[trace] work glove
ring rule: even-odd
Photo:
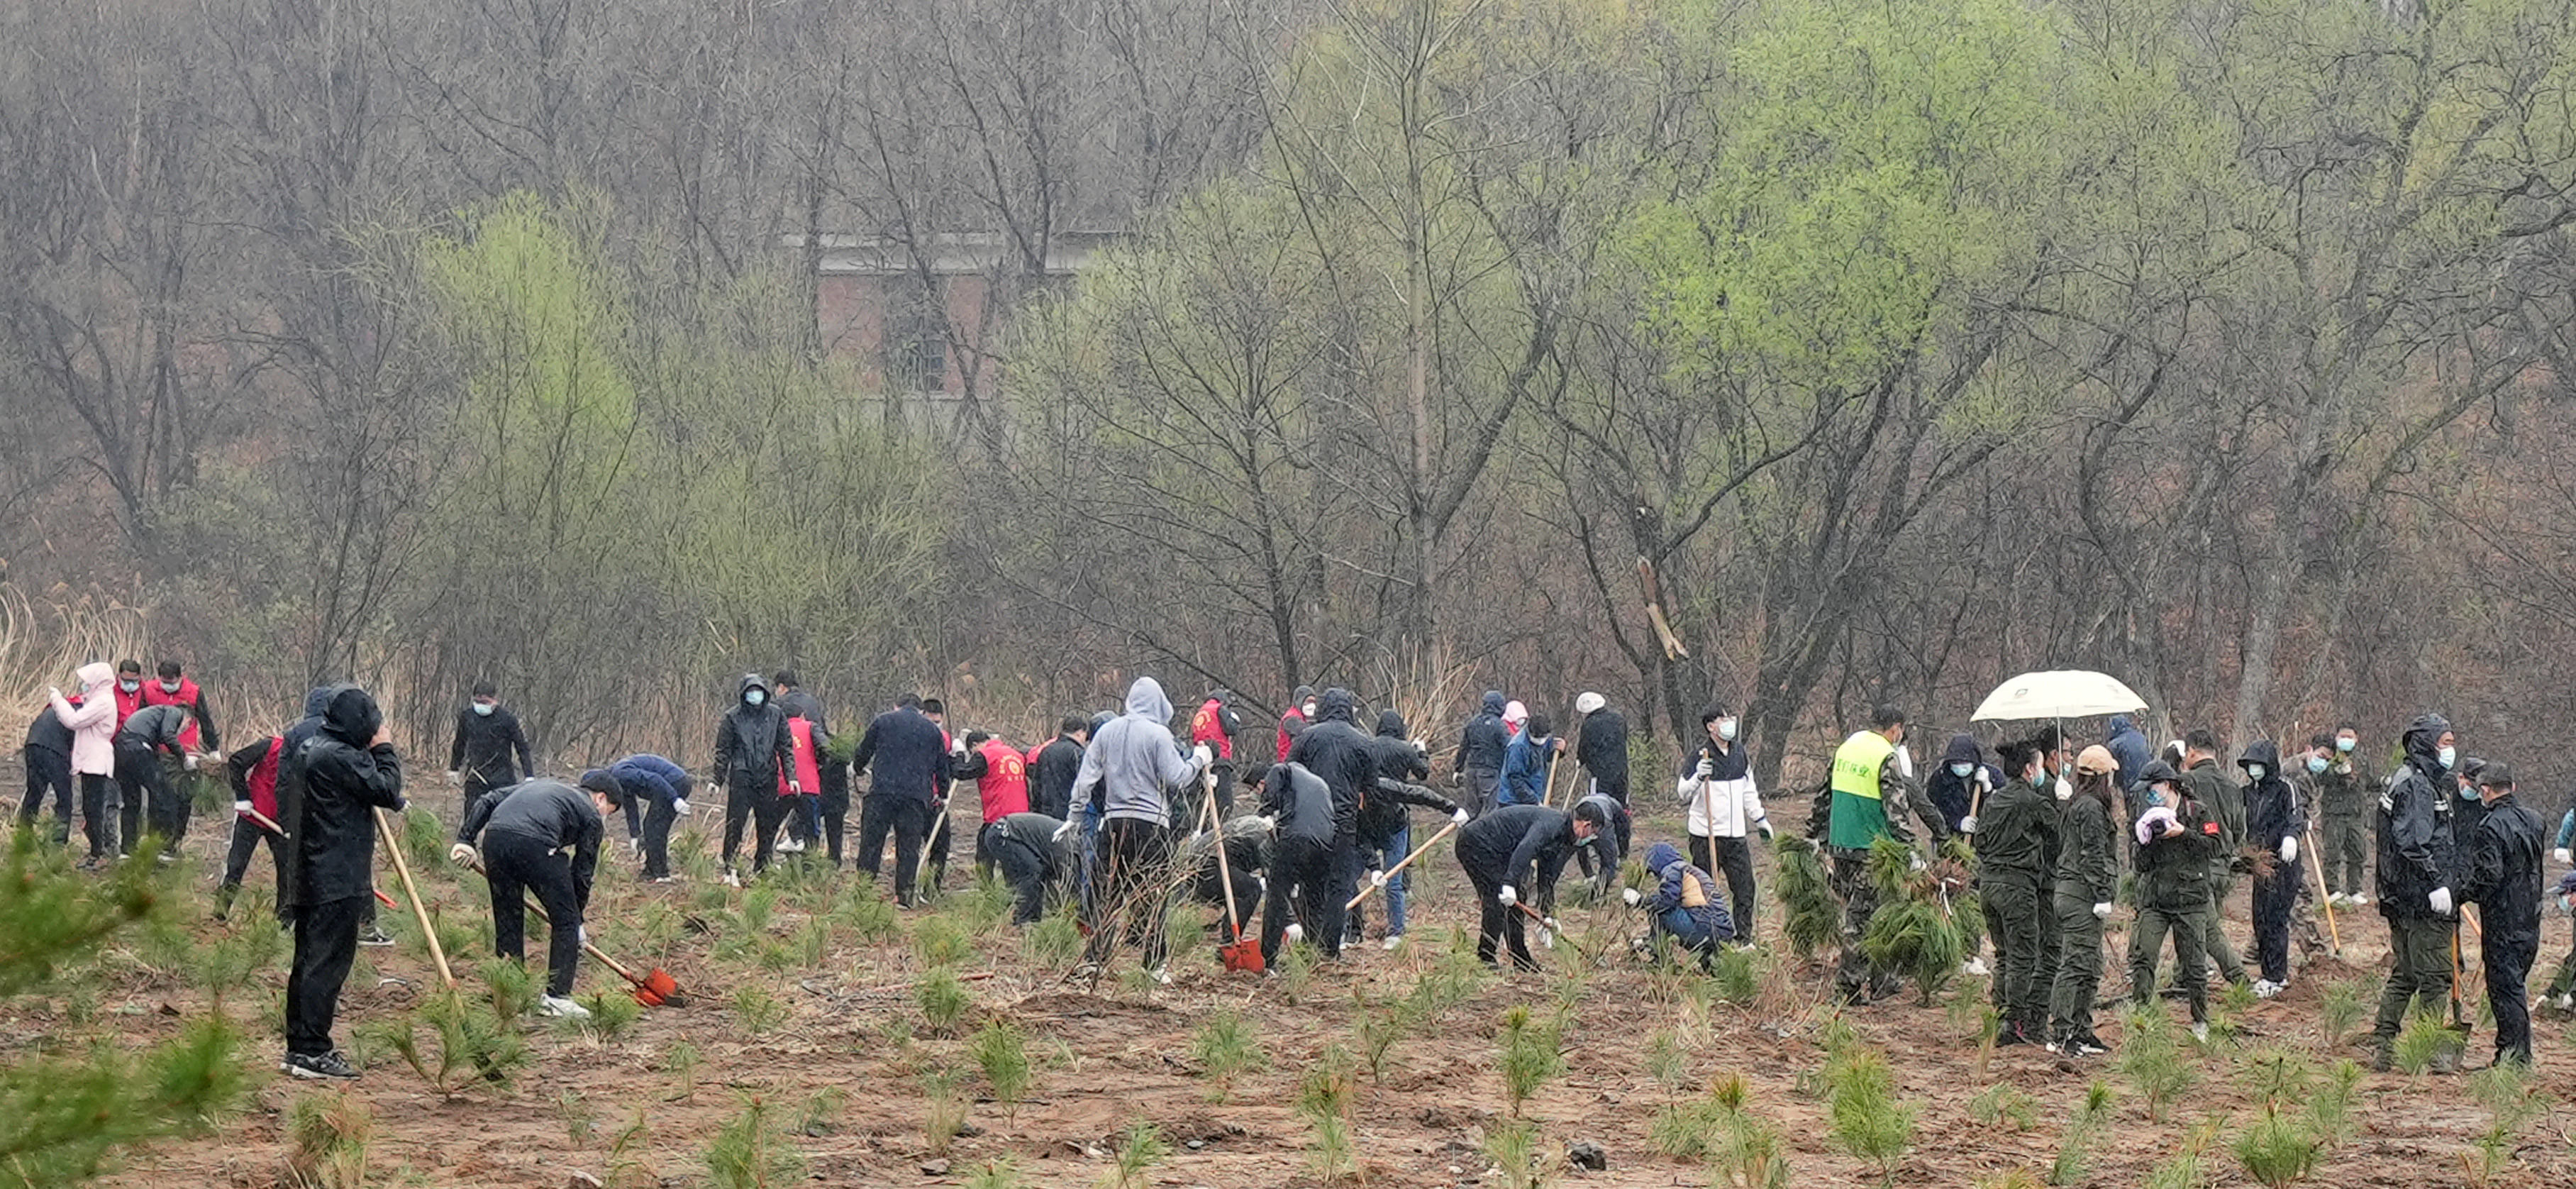
[[[1056,843],[1062,843],[1079,831],[1079,821],[1069,819],[1062,823],[1053,833],[1050,840]]]
[[[1767,818],[1757,819],[1756,824],[1758,831],[1765,841],[1773,840],[1776,833],[1775,829]]]
[[[1276,817],[1264,816],[1254,819],[1263,832],[1274,832],[1277,826]]]
[[[2562,865],[2568,865],[2576,861],[2576,859],[2571,859],[2571,848],[2561,847],[2553,850],[2553,860]]]
[[[1292,922],[1285,927],[1284,938],[1287,944],[1295,944],[1302,940],[1304,932],[1300,923]]]
[[[1625,903],[1629,906],[1634,907],[1642,901],[1642,894],[1635,888],[1623,889],[1622,897]]]
[[[459,866],[471,867],[477,864],[478,854],[472,846],[460,842],[451,846],[449,857],[453,863]]]
[[[1703,757],[1694,769],[1693,780],[1703,782],[1713,779],[1714,769],[1714,763],[1713,759]]]
[[[184,767],[185,771],[193,772],[198,770],[200,758],[197,754],[191,753],[185,756]]]
[[[1427,756],[1428,752],[1428,748],[1427,741],[1421,738],[1416,738],[1409,741],[1411,746],[1416,752]]]
[[[790,796],[802,794],[801,783],[795,780],[788,781],[788,790]]]
[[[586,924],[576,926],[577,938],[578,944],[587,947],[590,943],[587,932]]]
[[[1543,918],[1539,935],[1540,943],[1543,949],[1553,950],[1560,930],[1554,917]]]
[[[248,800],[236,800],[233,804],[233,809],[236,814],[245,816],[254,811],[254,804]]]
[[[2294,837],[2285,837],[2280,844],[2279,857],[2283,863],[2293,863],[2297,861],[2298,851],[2298,839]]]
[[[62,690],[58,687],[48,686],[47,691],[48,701],[64,698]]]
[[[2438,916],[2450,916],[2454,908],[2451,889],[2446,886],[2437,888],[2430,893],[2428,899],[2431,910]]]
[[[450,770],[444,773],[444,780],[451,787],[461,787],[462,781],[462,773],[458,770]]]
[[[1977,817],[1972,814],[1962,817],[1959,827],[1959,833],[1973,835],[1977,830]]]
[[[952,740],[950,748],[951,757],[963,757],[967,751],[964,739],[960,737]]]
[[[1192,756],[1197,765],[1203,770],[1211,766],[1214,760],[1214,753],[1209,744],[1199,743],[1192,749]]]
[[[1919,853],[1909,853],[1909,871],[1914,872],[1920,872],[1925,870],[1928,865]]]
[[[687,816],[692,812],[688,801],[684,798],[676,798],[673,803],[675,816]]]
[[[710,797],[714,797],[721,794],[721,788],[717,783],[710,781],[706,787],[706,794]]]
[[[1386,873],[1382,870],[1372,870],[1368,874],[1368,884],[1373,887],[1382,888],[1386,885],[1387,879]]]
[[[2562,915],[2576,915],[2576,897],[2562,895],[2557,898],[2557,904]]]
[[[1469,811],[1462,807],[1453,811],[1450,819],[1454,825],[1465,825],[1470,819]]]
[[[2092,911],[2098,920],[2106,920],[2112,915],[2113,905],[2108,902],[2101,902],[2092,905]]]
[[[1506,908],[1510,908],[1518,903],[1518,893],[1512,885],[1505,885],[1500,888],[1497,898],[1500,904]]]

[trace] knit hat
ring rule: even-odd
[[[1579,695],[1575,703],[1575,708],[1578,714],[1587,715],[1597,712],[1606,706],[1606,698],[1597,692],[1587,691]]]

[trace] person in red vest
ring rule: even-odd
[[[1216,795],[1220,820],[1232,814],[1232,789],[1236,775],[1234,760],[1233,738],[1241,729],[1240,715],[1232,708],[1230,692],[1220,687],[1212,690],[1194,713],[1191,724],[1190,741],[1193,745],[1204,744],[1209,746],[1217,757],[1214,767]]]
[[[951,765],[955,779],[973,779],[977,782],[983,825],[989,826],[1007,815],[1030,812],[1026,760],[1019,751],[997,736],[978,730],[965,735],[965,754]]]
[[[278,819],[277,779],[284,748],[283,733],[260,739],[228,756],[226,763],[234,795],[233,806],[236,816],[223,876],[217,893],[215,919],[224,921],[260,844],[265,842],[274,866],[282,864],[281,837],[272,828]]]
[[[1296,737],[1302,733],[1317,713],[1316,694],[1312,686],[1301,685],[1296,688],[1291,705],[1281,716],[1278,729],[1276,762],[1284,763]]]
[[[138,660],[128,659],[120,662],[117,670],[115,687],[116,729],[121,729],[132,714],[144,706],[142,668]]]
[[[785,820],[775,848],[779,853],[799,853],[806,850],[809,841],[819,837],[819,809],[821,761],[815,724],[805,717],[791,713],[787,721],[792,747],[792,764],[778,775],[777,790]]]
[[[181,743],[187,751],[199,754],[212,754],[220,750],[220,737],[201,688],[183,674],[182,666],[177,661],[163,660],[158,664],[158,681],[143,684],[139,691],[141,705],[179,705],[190,711],[189,726],[182,732]]]

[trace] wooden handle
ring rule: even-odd
[[[1460,826],[1453,820],[1383,874],[1390,880],[1402,871],[1441,840],[1457,830]],[[1356,907],[1381,885],[1373,883],[1362,888],[1345,906],[1346,912]]]
[[[402,848],[400,835],[396,833],[383,809],[375,808],[373,812],[379,833],[392,839],[387,847],[412,908],[416,920],[422,929],[429,949],[446,987],[454,989],[457,983],[436,931],[427,913]]]

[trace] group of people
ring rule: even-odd
[[[88,853],[81,866],[89,870],[132,854],[148,831],[162,841],[161,861],[171,861],[188,827],[191,786],[203,760],[215,754],[221,739],[202,690],[176,661],[161,661],[156,680],[145,680],[140,662],[128,659],[115,666],[95,661],[76,670],[77,692],[49,688],[47,704],[30,723],[23,751],[27,785],[19,816],[22,825],[33,826],[50,796],[54,809],[53,838],[58,845],[68,845],[75,808],[83,824]]]

